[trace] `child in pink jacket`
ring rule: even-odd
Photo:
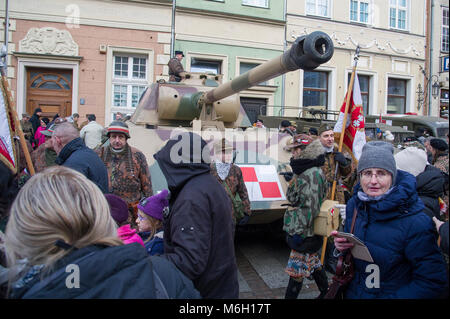
[[[127,203],[121,198],[113,194],[104,194],[107,200],[110,207],[110,211],[111,215],[119,227],[117,230],[118,236],[125,244],[138,243],[145,247],[142,238],[137,234],[136,230],[132,229],[128,221],[129,212]]]

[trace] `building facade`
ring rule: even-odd
[[[287,41],[291,42],[298,36],[318,30],[325,32],[332,38],[335,48],[334,56],[329,62],[312,72],[299,71],[288,74],[286,84],[286,106],[313,106],[330,110],[338,110],[343,103],[352,69],[356,47],[360,46],[360,54],[357,67],[363,102],[364,114],[411,113],[423,114],[423,107],[417,102],[416,91],[419,83],[423,86],[423,77],[421,71],[425,61],[425,1],[397,0],[383,1],[363,0],[359,1],[353,0],[338,1],[334,0],[307,0],[303,1],[287,0]],[[286,115],[297,116],[298,110],[290,109],[285,111]]]
[[[186,71],[218,73],[223,74],[223,82],[230,81],[254,67],[263,63],[283,53],[285,24],[284,17],[284,1],[262,0],[177,0],[176,4],[175,23],[175,50],[180,50],[184,52],[185,57],[183,61]],[[259,114],[275,114],[281,109],[282,99],[282,77],[280,76],[244,91],[240,93],[241,103],[249,117],[250,121],[254,121]]]
[[[442,115],[448,118],[449,102],[449,5],[448,1],[442,0],[429,0],[428,2],[430,12],[428,24],[430,27],[429,45],[430,50],[429,54],[430,60],[427,62],[428,66],[426,74],[427,92],[428,101],[426,101],[429,106],[430,114],[436,116]],[[438,86],[433,95],[433,85]]]
[[[40,107],[45,115],[50,116],[57,113],[65,117],[78,112],[82,122],[88,114],[95,114],[99,123],[107,125],[118,111],[127,114],[132,114],[145,87],[163,75],[163,69],[166,62],[165,56],[170,55],[171,1],[76,1],[64,0],[58,1],[44,0],[40,1],[22,0],[9,1],[8,77],[19,115],[26,112],[32,114],[35,108]],[[1,16],[5,17],[5,1],[0,1]]]
[[[346,94],[356,47],[361,47],[357,68],[365,114],[411,113],[438,115],[439,111],[448,109],[448,52],[448,4],[443,0],[282,0],[178,0],[174,3],[170,0],[113,0],[41,1],[17,0],[9,1],[8,76],[19,114],[41,107],[46,115],[58,113],[64,116],[79,113],[82,121],[90,112],[96,115],[99,123],[107,125],[113,120],[116,112],[132,114],[144,89],[150,84],[161,79],[168,80],[168,61],[175,50],[183,50],[185,57],[182,62],[186,71],[219,73],[223,75],[223,81],[230,81],[244,72],[281,54],[297,37],[319,30],[329,34],[336,50],[332,59],[312,72],[299,71],[291,72],[241,92],[241,103],[252,121],[260,114],[292,116],[302,115],[302,108],[311,106],[334,111],[339,110]],[[440,98],[430,98],[431,87],[425,75],[437,75],[440,86]],[[427,6],[433,9],[432,29],[427,30]],[[0,16],[5,17],[5,0],[0,0]],[[429,35],[431,52],[426,52],[428,30]],[[4,27],[2,23],[1,40],[4,41]]]

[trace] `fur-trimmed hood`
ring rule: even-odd
[[[301,159],[310,159],[312,160],[325,153],[325,150],[322,144],[319,139],[316,139],[303,150],[298,158]]]

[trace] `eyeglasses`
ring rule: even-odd
[[[367,180],[370,180],[374,174],[376,178],[378,180],[383,180],[390,176],[390,173],[384,170],[378,170],[374,172],[370,170],[366,170],[361,173],[361,177]]]

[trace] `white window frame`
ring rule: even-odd
[[[308,12],[308,0],[307,0],[305,2],[305,11],[306,15],[309,15],[322,17],[331,18],[332,6],[332,1],[330,0],[326,0],[327,10],[328,15],[322,15],[318,13],[318,0],[309,0],[314,2],[315,8],[314,13]]]
[[[214,61],[221,62],[222,66],[222,70],[221,70],[223,77],[223,82],[227,82],[228,76],[228,56],[222,55],[209,54],[192,52],[187,52],[185,57],[186,61],[186,71],[191,72],[191,64],[192,58],[195,58],[201,60],[209,60]]]
[[[443,40],[444,29],[447,29],[447,41],[448,43],[450,39],[449,30],[449,22],[450,18],[449,13],[449,7],[442,6],[442,18],[441,37],[440,41],[441,47],[441,52],[448,53],[449,53],[449,49],[446,50],[444,49]],[[444,24],[444,12],[447,11],[447,25]],[[449,42],[448,44],[447,42],[447,46],[450,46]]]
[[[378,75],[376,72],[372,72],[363,70],[358,70],[357,72],[358,76],[369,76],[369,108],[367,111],[367,115],[375,115],[381,112],[377,109],[378,101],[378,95],[375,93],[378,92]],[[352,70],[353,69],[347,68],[344,77],[344,81],[345,93],[348,89],[348,77],[351,76]]]
[[[406,31],[410,30],[409,29],[410,6],[410,2],[409,0],[405,0],[406,6],[407,7],[401,7],[398,2],[402,0],[393,0],[397,2],[395,3],[397,4],[393,5],[391,3],[392,0],[389,0],[388,16],[389,18],[389,28],[399,30]],[[405,28],[399,28],[398,25],[398,14],[399,10],[401,10],[405,11]],[[395,9],[396,14],[395,19],[395,26],[391,26],[391,8]]]
[[[414,89],[415,85],[415,80],[413,76],[409,76],[401,75],[393,73],[386,73],[385,82],[385,102],[383,114],[387,114],[388,92],[388,81],[391,77],[393,79],[406,80],[406,96],[405,113],[412,112],[416,112],[415,101],[415,93]]]
[[[106,91],[105,96],[105,125],[108,125],[113,119],[113,114],[117,112],[128,114],[133,114],[136,108],[131,106],[132,96],[132,86],[138,86],[147,87],[153,82],[154,70],[154,54],[153,50],[147,49],[141,49],[122,47],[112,47],[108,46],[107,53]],[[114,71],[115,69],[115,56],[126,56],[129,58],[128,62],[128,78],[121,78],[115,77]],[[133,67],[132,58],[135,57],[146,58],[146,73],[144,79],[133,79],[132,76]],[[114,85],[127,85],[127,106],[114,106]]]
[[[336,101],[336,96],[337,74],[337,67],[325,67],[321,66],[313,70],[315,71],[328,72],[328,100],[327,102],[328,106],[327,110],[339,110],[341,104],[338,105]],[[299,92],[300,92],[299,97],[299,108],[303,108],[303,95],[304,85],[303,81],[304,77],[304,71],[302,68],[299,73],[299,81],[300,85]],[[328,119],[333,119],[331,115]]]
[[[258,98],[267,100],[267,106],[271,106],[275,104],[275,94],[278,88],[275,85],[275,78],[268,80],[266,85],[254,86],[240,92],[239,96],[246,98]],[[263,64],[269,60],[252,58],[248,57],[236,56],[235,61],[235,78],[240,75],[240,68],[241,62],[246,63]],[[275,109],[272,107],[266,109],[266,115],[275,115]]]
[[[372,25],[372,13],[373,1],[371,0],[349,0],[349,21],[352,22],[360,23],[368,25]],[[367,22],[362,21],[360,20],[361,14],[361,3],[364,3],[368,5],[367,12],[368,16],[367,18]],[[351,9],[351,5],[352,1],[356,1],[357,3],[357,20],[352,20]]]
[[[269,8],[269,0],[242,0],[242,5],[247,6],[257,7],[260,8]],[[264,4],[260,4],[256,2],[264,2]]]

